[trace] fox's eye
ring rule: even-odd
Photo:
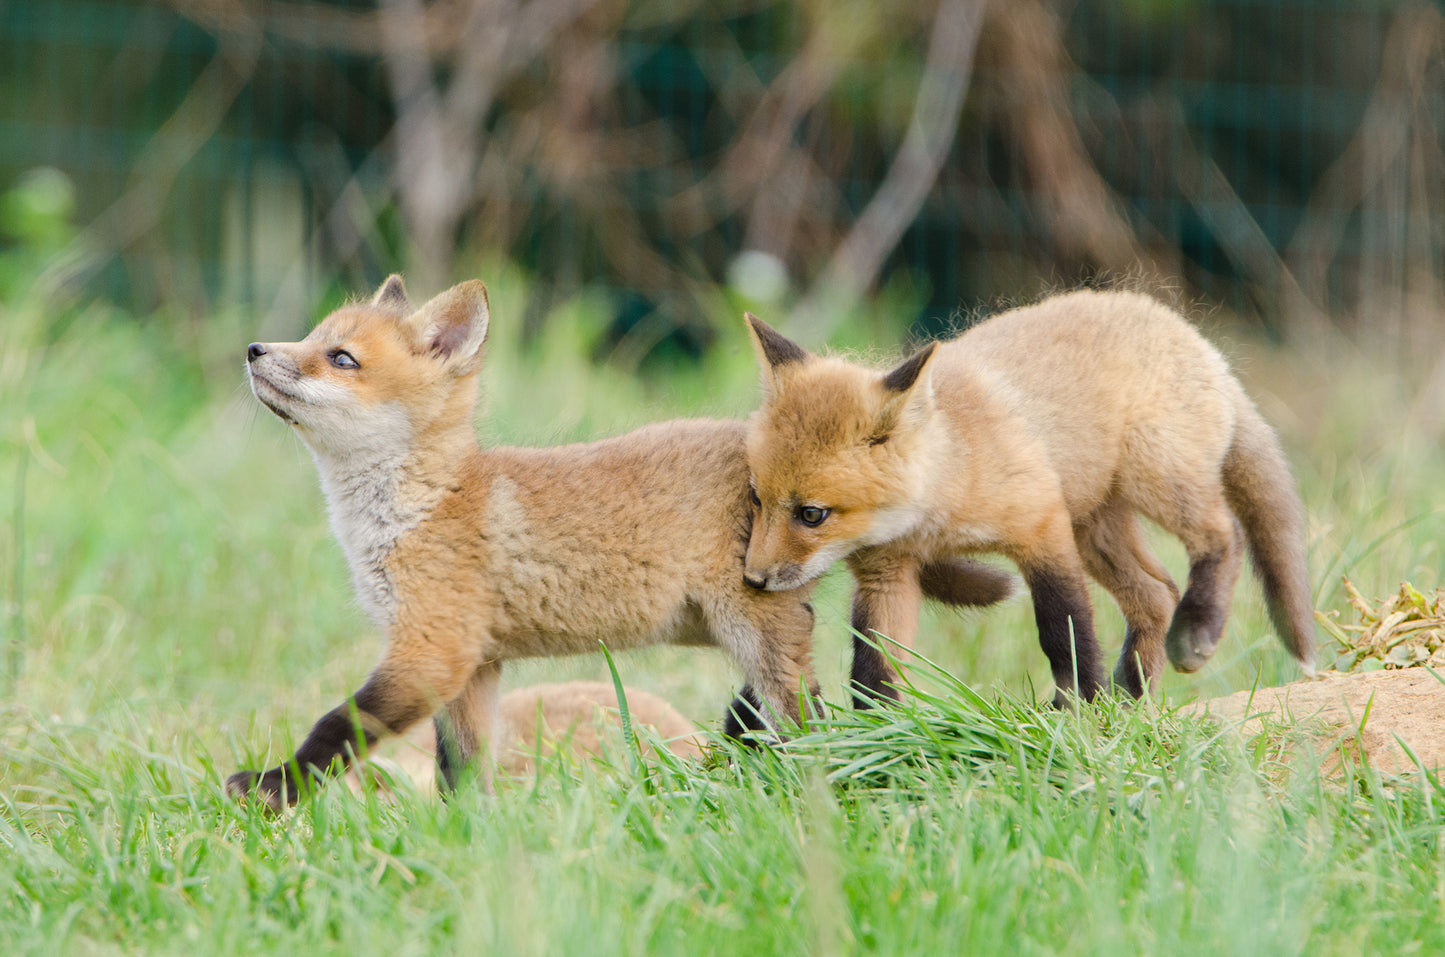
[[[341,369],[351,370],[359,368],[359,364],[351,354],[344,350],[335,350],[329,354],[329,361],[335,367]]]
[[[831,509],[815,506],[800,506],[796,512],[796,517],[804,525],[810,527],[818,527],[830,514]]]
[[[756,507],[761,507],[761,501],[755,489],[749,486],[749,498],[752,505]]]

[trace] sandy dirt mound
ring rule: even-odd
[[[534,685],[510,691],[502,697],[498,715],[499,773],[522,778],[534,773],[536,756],[564,749],[583,762],[603,754],[607,748],[624,748],[617,697],[612,683],[575,681]],[[651,728],[673,753],[684,758],[700,758],[705,739],[701,731],[661,697],[639,689],[624,688],[634,725]],[[435,738],[431,721],[421,723],[403,738],[384,742],[370,764],[387,772],[410,778],[424,792],[435,787]],[[354,791],[363,790],[363,773],[355,769],[347,774],[347,785]]]
[[[1396,774],[1418,770],[1402,743],[1419,759],[1420,765],[1438,775],[1445,767],[1445,681],[1424,667],[1350,674],[1327,673],[1321,678],[1277,687],[1241,692],[1199,703],[1195,707],[1227,722],[1240,722],[1240,732],[1247,735],[1259,732],[1264,718],[1299,723],[1309,733],[1328,765],[1337,765],[1340,753],[1363,759],[1381,773]]]

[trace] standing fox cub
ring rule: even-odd
[[[741,569],[749,523],[743,422],[683,421],[659,424],[610,440],[550,449],[478,448],[472,421],[488,320],[488,297],[481,281],[463,282],[413,311],[399,277],[392,276],[370,301],[334,311],[301,342],[249,345],[248,364],[254,395],[294,429],[314,454],[336,534],[347,557],[357,593],[388,639],[384,656],[358,692],[318,722],[290,761],[263,774],[242,771],[227,780],[227,791],[238,798],[254,794],[274,809],[296,801],[299,790],[354,759],[354,751],[437,713],[438,764],[444,784],[453,786],[462,767],[485,747],[495,721],[501,663],[509,658],[576,653],[667,643],[720,645],[732,653],[770,712],[796,722],[802,685],[811,686],[811,613],[806,592],[768,593],[746,586]]]
[[[813,582],[835,559],[847,559],[856,580],[852,625],[910,645],[917,627],[921,563],[970,552],[998,551],[1016,563],[1030,588],[1040,640],[1062,698],[1071,689],[1091,700],[1104,682],[1085,578],[1086,571],[1116,599],[1128,626],[1113,681],[1138,697],[1156,682],[1166,657],[1180,671],[1197,670],[1218,644],[1247,541],[1279,637],[1306,671],[1313,659],[1313,615],[1303,551],[1302,508],[1280,445],[1219,354],[1181,316],[1145,295],[1080,290],[997,315],[948,342],[932,343],[887,373],[809,353],[750,314],[747,319],[763,369],[764,400],[746,438],[755,517],[744,566],[753,587],[781,592]],[[1139,512],[1182,540],[1191,563],[1184,596],[1142,541]],[[893,669],[875,649],[855,638],[854,682],[865,692],[892,697]]]
[[[337,309],[299,343],[250,344],[247,362],[254,395],[297,432],[316,458],[331,517],[362,603],[387,635],[387,651],[360,690],[318,722],[290,761],[264,773],[238,772],[227,781],[227,791],[241,798],[256,792],[273,809],[296,801],[300,788],[352,761],[357,750],[437,713],[438,768],[447,787],[492,737],[501,665],[508,658],[559,655],[664,643],[719,645],[733,653],[749,681],[755,713],[729,716],[728,732],[759,727],[759,717],[800,720],[800,691],[812,688],[809,589],[778,593],[748,587],[742,572],[751,519],[742,421],[675,421],[594,443],[547,449],[478,448],[472,422],[490,310],[482,282],[464,282],[413,310],[399,277],[391,276],[369,302]],[[955,603],[983,603],[1003,596],[985,568],[948,560],[928,566],[932,596]]]

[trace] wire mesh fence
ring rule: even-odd
[[[647,322],[653,344],[699,349],[709,338],[708,290],[728,281],[785,308],[820,340],[848,307],[890,282],[912,289],[919,313],[899,320],[943,324],[956,310],[1061,284],[1124,276],[1166,283],[1291,335],[1326,321],[1408,348],[1434,336],[1445,299],[1445,21],[1438,4],[1358,0],[991,0],[628,2],[617,0],[382,0],[378,3],[211,0],[9,0],[0,6],[0,189],[38,165],[61,169],[74,184],[80,233],[48,277],[57,287],[102,292],[143,309],[161,302],[273,301],[287,290],[362,285],[403,266],[427,289],[493,254],[523,265],[543,300],[591,287],[607,290],[617,332]]]

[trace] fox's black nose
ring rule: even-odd
[[[743,577],[745,584],[754,589],[762,590],[767,586],[767,581],[766,577],[757,578],[745,572]]]
[[[258,342],[254,342],[249,345],[247,354],[248,358],[248,362],[253,362],[260,357],[267,354],[265,346]]]

